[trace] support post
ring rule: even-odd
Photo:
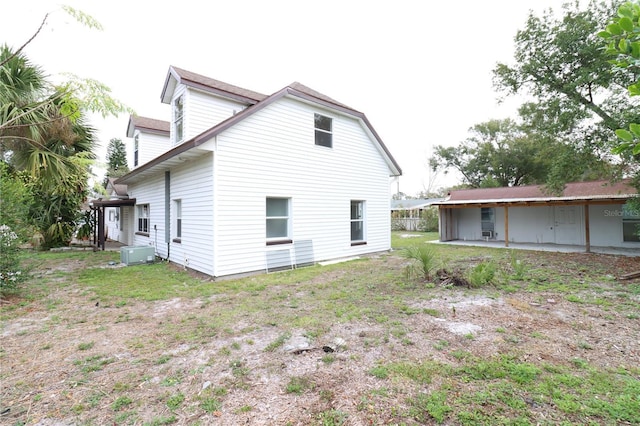
[[[585,240],[586,252],[590,254],[590,228],[589,209],[589,205],[585,204],[584,208],[585,224]]]
[[[504,206],[505,228],[504,232],[505,238],[505,247],[509,247],[509,231],[508,233],[509,228],[508,211],[509,213],[508,206]]]
[[[104,220],[105,217],[104,212],[104,206],[99,206],[98,209],[98,246],[101,247],[101,250],[105,251],[105,243]]]

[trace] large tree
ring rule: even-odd
[[[107,164],[107,172],[106,170],[103,186],[106,187],[109,178],[117,178],[122,176],[129,171],[127,159],[126,147],[120,138],[112,138],[109,143],[106,156]]]
[[[470,130],[470,136],[456,147],[436,146],[429,165],[435,170],[457,170],[462,176],[463,184],[473,188],[482,187],[517,186],[531,184],[545,184],[549,176],[561,171],[568,174],[565,161],[577,163],[581,167],[572,167],[571,175],[565,175],[572,180],[581,180],[596,167],[605,167],[588,152],[579,152],[571,146],[535,133],[526,125],[520,124],[511,119],[493,120],[473,126]]]
[[[73,118],[64,114],[62,102],[55,91],[47,109],[47,120],[38,122],[32,126],[21,126],[15,125],[5,128],[1,141],[3,160],[10,168],[23,174],[15,174],[17,183],[22,181],[34,196],[29,207],[29,217],[42,234],[47,246],[65,245],[69,242],[74,231],[80,208],[85,199],[90,162],[94,159],[95,131],[86,122],[82,114]],[[14,111],[21,111],[36,99],[46,97],[47,83],[39,67],[32,65],[22,53],[16,55],[6,47],[0,51],[0,59],[8,58],[0,68],[0,92],[5,100],[4,109],[8,116],[18,116]],[[32,127],[37,127],[38,131],[34,132]]]
[[[599,2],[591,0],[583,10],[577,1],[563,5],[562,16],[555,15],[552,10],[545,10],[541,16],[530,14],[523,29],[517,32],[515,39],[515,64],[499,63],[494,70],[494,83],[496,88],[507,95],[517,94],[529,96],[532,101],[522,106],[520,113],[528,125],[540,134],[574,146],[579,152],[592,152],[605,158],[610,157],[611,149],[619,143],[614,131],[640,119],[640,112],[635,101],[627,96],[626,87],[635,80],[632,70],[613,67],[597,33],[604,22],[614,15],[621,1]],[[629,156],[614,159],[618,164],[618,176],[633,172],[634,162]],[[561,173],[553,176],[556,185],[565,182]]]
[[[6,46],[0,47],[0,159],[11,167],[4,169],[16,171],[12,176],[28,176],[28,179],[15,180],[16,184],[22,182],[34,196],[34,201],[30,208],[30,216],[43,233],[48,245],[67,244],[74,232],[81,205],[85,199],[91,161],[94,160],[95,130],[86,123],[86,112],[100,112],[104,117],[128,110],[124,105],[110,97],[108,87],[99,82],[70,75],[64,84],[54,86],[45,77],[41,68],[30,63],[24,52],[25,47],[39,34],[47,19],[48,13],[33,36],[16,50]],[[62,8],[85,25],[96,28],[100,25],[89,16],[68,7]]]
[[[616,16],[612,17],[605,30],[601,31],[598,35],[607,41],[607,47],[605,53],[611,57],[611,61],[616,68],[632,71],[636,79],[627,87],[629,96],[640,96],[640,49],[640,1],[636,0],[624,3],[618,8]],[[629,153],[633,156],[640,156],[640,123],[634,122],[629,124],[629,129],[617,129],[616,133],[622,141],[614,150],[617,153]]]

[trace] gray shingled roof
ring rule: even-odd
[[[165,132],[170,132],[170,123],[167,121],[133,115],[130,119],[133,125],[137,128],[142,128],[151,130],[155,130]]]
[[[169,136],[170,130],[170,123],[166,121],[145,117],[136,116],[131,114],[127,128],[127,137],[134,137],[135,129],[138,129],[150,133],[159,134]]]
[[[555,195],[546,193],[543,185],[536,185],[509,187],[470,189],[458,190],[451,191],[448,197],[441,204],[464,204],[494,202],[499,203],[522,202],[570,201],[602,199],[621,199],[628,198],[638,195],[637,190],[631,185],[631,181],[627,179],[613,183],[605,180],[567,183],[562,194]]]
[[[268,97],[266,95],[230,84],[211,78],[189,71],[173,66],[170,67],[177,73],[181,80],[181,83],[193,86],[201,86],[201,88],[207,88],[226,93],[250,99],[258,103]]]
[[[354,111],[356,110],[329,97],[306,86],[298,82],[294,82],[288,86],[288,87],[306,94],[315,98],[320,99],[331,104]]]

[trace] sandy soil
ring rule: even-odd
[[[8,319],[2,322],[0,362],[1,376],[0,424],[74,425],[79,424],[160,424],[174,415],[175,424],[258,425],[298,425],[319,424],[318,414],[331,409],[348,414],[344,425],[394,424],[394,413],[406,406],[405,395],[394,401],[373,399],[370,391],[381,387],[379,380],[368,372],[380,362],[396,359],[456,362],[451,354],[460,348],[482,357],[517,351],[523,361],[564,364],[576,356],[600,367],[640,366],[640,319],[594,304],[572,303],[556,292],[471,292],[457,288],[433,288],[431,298],[406,302],[416,313],[404,317],[401,336],[389,332],[389,324],[363,321],[329,323],[327,334],[311,340],[303,329],[293,330],[289,338],[273,351],[266,350],[283,332],[276,327],[253,323],[251,318],[229,325],[225,333],[219,333],[193,343],[177,336],[197,318],[213,316],[225,300],[223,296],[192,300],[178,299],[155,302],[132,302],[123,307],[97,305],[83,286],[73,284],[54,289],[46,299],[27,303],[19,299],[3,300],[3,308],[15,307]],[[590,265],[610,272],[612,278],[622,273],[640,270],[640,259],[593,255],[586,258]],[[292,378],[307,378],[311,390],[296,394],[286,390]],[[554,267],[571,264],[568,260],[556,261],[553,254],[541,254],[536,261]],[[180,408],[172,412],[167,405],[168,397],[182,394]],[[400,267],[403,259],[389,254],[384,267]],[[221,405],[208,410],[201,409],[206,398],[216,399]],[[80,262],[56,266],[64,270],[83,267]],[[563,255],[578,265],[582,255]],[[637,278],[622,285],[638,285]],[[429,315],[430,310],[444,313],[439,316]],[[616,283],[614,278],[598,290]],[[79,348],[88,342],[94,342],[89,348]],[[446,342],[446,348],[438,347],[438,342]]]

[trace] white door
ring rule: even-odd
[[[132,206],[124,206],[120,208],[120,223],[121,227],[120,238],[120,242],[130,246],[133,242],[134,222],[134,215]]]
[[[582,244],[582,221],[579,206],[555,206],[554,212],[555,220],[554,233],[555,231],[555,244],[578,245]]]

